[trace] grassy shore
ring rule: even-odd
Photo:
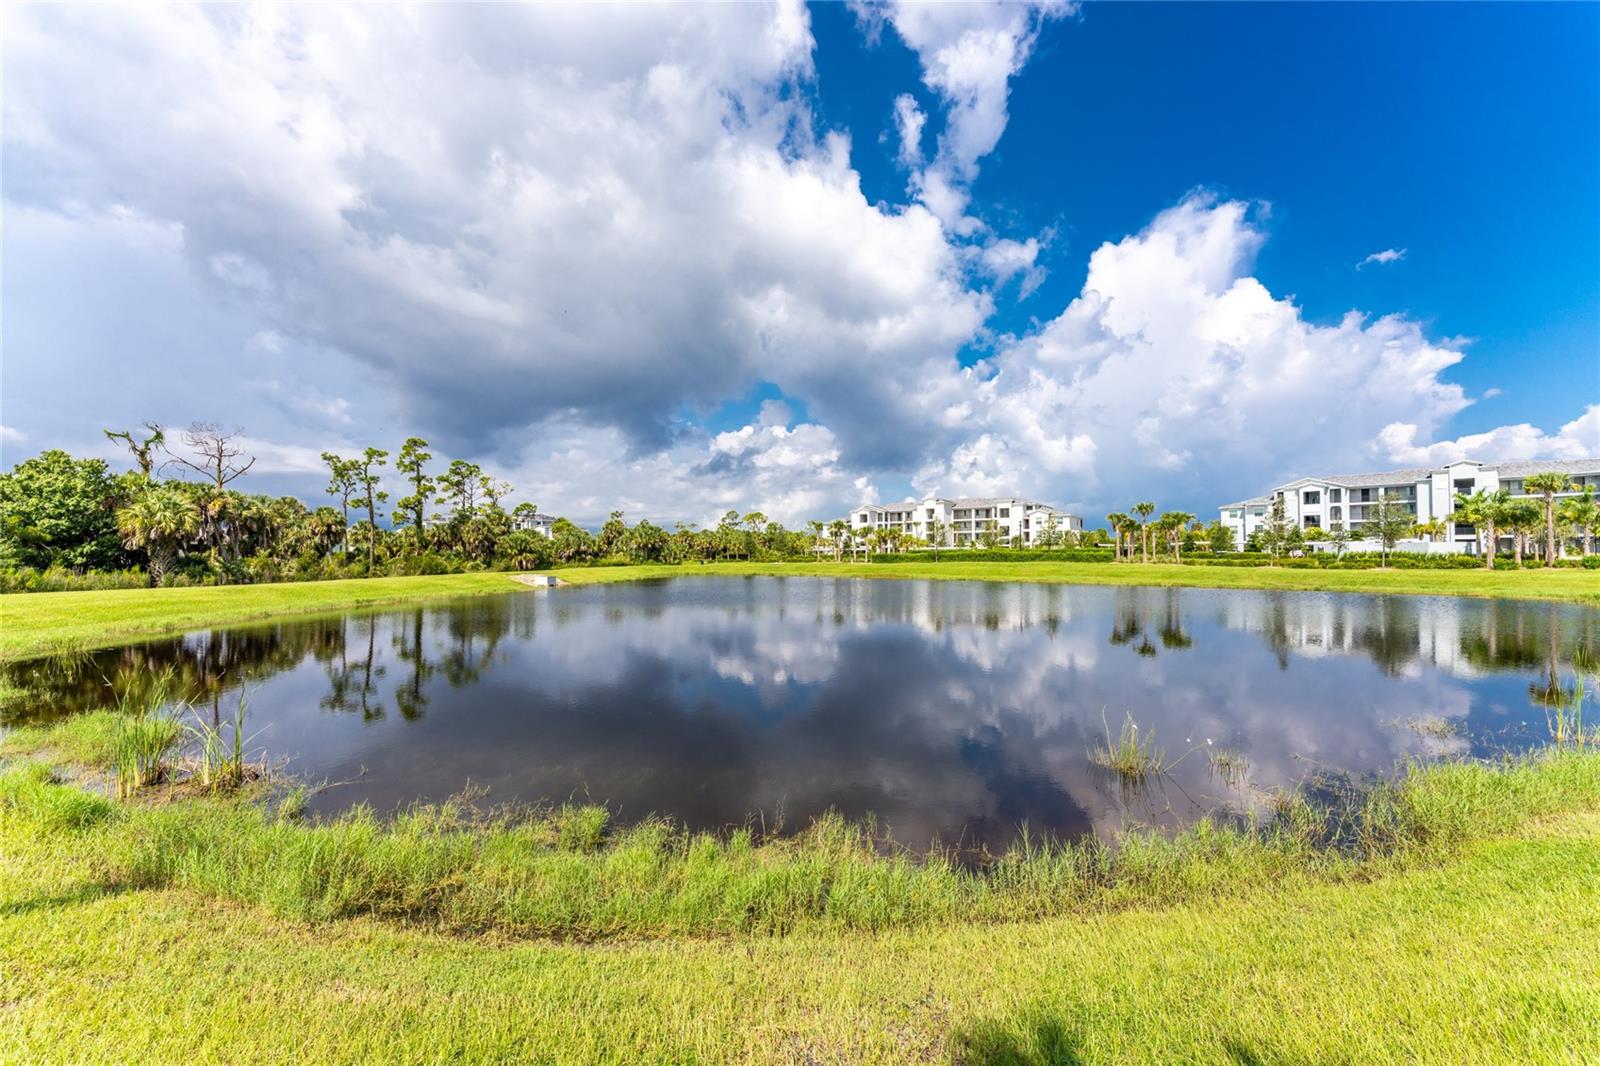
[[[196,588],[19,594],[0,597],[0,661],[11,661],[56,652],[95,649],[207,627],[241,624],[265,619],[526,590],[503,572],[458,575]],[[735,563],[703,565],[559,568],[552,573],[574,585],[690,575],[862,577],[884,579],[931,579],[1329,591],[1541,599],[1600,605],[1600,573],[1571,569],[1514,571],[1444,570],[1312,570],[1186,566],[1161,564],[931,562],[885,565],[823,562]]]
[[[131,1061],[943,1062],[1589,1062],[1600,1053],[1600,893],[1600,756],[1570,754],[1495,767],[1447,765],[1416,770],[1392,799],[1400,827],[1380,857],[1278,861],[1267,879],[1215,864],[1216,846],[1167,852],[1162,891],[1021,920],[972,921],[962,912],[878,928],[852,921],[815,921],[783,936],[738,927],[656,939],[617,929],[602,940],[532,939],[492,922],[471,936],[440,914],[440,901],[468,889],[480,868],[439,861],[397,893],[386,883],[418,838],[302,840],[304,860],[274,871],[256,828],[229,821],[237,801],[117,804],[47,778],[37,766],[12,766],[0,784],[0,1057],[18,1060]],[[713,863],[674,888],[698,909],[751,888]],[[540,845],[622,877],[619,845],[578,835]],[[352,905],[337,918],[284,903],[323,895],[330,884]],[[173,834],[173,817],[218,828],[213,841]],[[787,877],[799,848],[765,854],[764,863]],[[873,889],[880,899],[919,889],[890,878]],[[845,866],[809,897],[818,916]],[[256,896],[247,886],[276,881],[279,892]],[[862,853],[851,866],[895,865]],[[541,873],[534,891],[561,895]],[[783,876],[760,889],[782,894]]]
[[[215,626],[234,625],[275,618],[523,590],[527,589],[502,572],[473,574],[231,586],[37,593],[0,596],[0,661],[12,661],[62,651],[88,650]]]
[[[1333,882],[1370,877],[1410,863],[1436,861],[1468,839],[1514,830],[1536,818],[1600,808],[1600,755],[1568,753],[1496,766],[1447,763],[1414,768],[1396,785],[1375,789],[1356,810],[1322,810],[1300,797],[1285,797],[1275,815],[1248,827],[1208,822],[1174,835],[1132,834],[1113,849],[1096,842],[1057,842],[1018,847],[976,870],[942,857],[886,851],[862,827],[826,816],[791,838],[689,833],[659,821],[613,830],[603,808],[583,806],[517,814],[476,812],[460,804],[428,805],[386,821],[363,809],[314,825],[249,796],[190,796],[169,802],[118,804],[55,778],[44,764],[28,764],[0,773],[0,813],[51,846],[77,847],[76,861],[96,864],[104,884],[186,888],[206,895],[258,904],[281,916],[316,921],[371,915],[457,932],[585,939],[776,934],[833,930],[878,931],[957,923],[998,923],[1172,902],[1262,888],[1296,876]],[[53,745],[46,728],[6,739],[7,752],[32,742],[49,750],[110,753],[110,745],[86,744],[81,727]]]

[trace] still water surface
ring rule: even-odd
[[[1339,594],[875,580],[704,577],[521,593],[417,608],[202,633],[105,652],[71,669],[42,662],[11,667],[9,679],[41,693],[28,705],[65,714],[104,703],[107,679],[173,664],[200,706],[228,718],[244,686],[251,744],[303,778],[331,783],[311,804],[326,813],[363,801],[383,810],[485,786],[492,802],[603,802],[628,821],[655,812],[707,829],[747,822],[798,827],[829,807],[853,817],[875,816],[902,843],[1004,849],[1022,825],[1056,834],[1109,833],[1133,824],[1181,825],[1212,809],[1251,810],[1274,788],[1341,775],[1384,775],[1409,755],[1488,754],[1545,739],[1545,701],[1571,687],[1574,654],[1600,649],[1600,611],[1575,605]],[[1175,766],[1149,788],[1129,790],[1089,755],[1129,715]],[[1242,756],[1223,771],[1213,757],[1223,750]]]

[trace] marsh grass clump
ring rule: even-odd
[[[199,709],[195,710],[193,720],[186,729],[194,754],[189,761],[190,783],[203,790],[217,791],[237,788],[249,781],[259,779],[263,774],[263,768],[248,763],[245,758],[246,737],[244,733],[247,703],[246,693],[241,689],[231,720],[224,726],[221,722],[207,719]]]
[[[170,769],[168,757],[183,735],[181,725],[167,709],[174,701],[175,671],[169,669],[125,679],[114,691],[116,703],[113,713],[110,752],[110,768],[115,773],[117,798],[126,799],[142,789],[165,779]]]
[[[1456,724],[1441,716],[1435,715],[1413,717],[1405,720],[1404,726],[1416,735],[1437,739],[1447,739],[1456,735],[1458,731]]]
[[[1128,713],[1114,738],[1106,723],[1104,743],[1091,751],[1091,761],[1096,765],[1115,773],[1128,782],[1137,783],[1163,772],[1165,752],[1155,747],[1154,730],[1147,730],[1141,735],[1139,726]]]
[[[1600,725],[1585,726],[1584,707],[1587,689],[1583,675],[1578,673],[1570,689],[1561,690],[1558,698],[1537,699],[1545,706],[1547,727],[1552,745],[1559,749],[1571,748],[1582,749],[1591,747],[1600,748]],[[1595,681],[1595,675],[1591,675],[1591,681]]]
[[[116,778],[116,791],[119,799],[126,799],[143,789],[166,779],[169,769],[168,756],[181,737],[181,728],[176,720],[165,717],[134,718],[118,715],[112,737],[111,766]]]
[[[604,841],[611,813],[605,807],[596,805],[560,807],[551,817],[552,824],[558,845],[562,850],[577,852],[591,852],[597,850]]]
[[[1248,777],[1250,766],[1248,758],[1243,752],[1231,749],[1207,747],[1206,755],[1209,772],[1230,788],[1235,787],[1245,782]]]

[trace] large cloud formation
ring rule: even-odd
[[[1094,251],[1082,294],[1032,335],[1002,338],[986,361],[964,368],[958,354],[984,332],[1009,280],[1037,285],[1040,235],[994,233],[968,210],[977,167],[1004,135],[1008,86],[1063,5],[892,5],[880,14],[916,56],[942,115],[924,115],[908,96],[892,106],[911,183],[906,203],[882,205],[864,197],[847,133],[818,127],[811,103],[814,43],[804,7],[780,5],[448,7],[29,7],[8,19],[4,64],[6,233],[64,288],[112,233],[138,237],[134,266],[163,320],[202,324],[168,332],[123,389],[145,400],[193,385],[199,347],[228,332],[202,325],[223,312],[251,325],[235,356],[251,373],[207,381],[208,417],[266,419],[287,442],[263,442],[285,472],[312,468],[317,451],[417,432],[513,477],[544,505],[590,520],[616,505],[663,521],[758,507],[787,521],[829,515],[886,485],[944,491],[1023,491],[1086,507],[1121,501],[1131,483],[1187,500],[1254,490],[1307,459],[1352,468],[1425,445],[1468,400],[1440,375],[1463,355],[1397,316],[1316,326],[1249,275],[1264,234],[1245,204],[1194,193],[1135,235]],[[73,315],[43,293],[6,318],[8,374],[37,395],[7,389],[5,423],[32,441],[90,444],[99,425],[28,425],[26,413],[68,358],[25,331],[31,321],[65,334]],[[705,418],[765,385],[791,399],[731,428]],[[26,267],[11,258],[5,284],[27,285]]]

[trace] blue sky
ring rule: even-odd
[[[1600,454],[1600,7],[1589,5],[968,5],[427,9],[410,21],[352,9],[26,10],[5,39],[4,303],[0,447],[7,463],[48,445],[112,457],[98,430],[141,420],[239,422],[261,455],[257,488],[315,495],[319,451],[397,444],[413,431],[509,477],[543,507],[590,521],[618,505],[639,518],[704,520],[728,507],[759,507],[790,521],[830,516],[867,497],[1018,491],[1102,515],[1132,492],[1201,513],[1291,475],[1475,458]]]
[[[1074,20],[1047,26],[1027,67],[1013,79],[1006,136],[973,188],[978,201],[1019,232],[1060,231],[1043,259],[1051,274],[1032,299],[1001,309],[997,328],[1024,331],[1031,316],[1052,315],[1083,283],[1086,252],[1143,226],[1153,211],[1197,185],[1270,204],[1269,241],[1255,271],[1274,292],[1293,293],[1312,319],[1330,320],[1353,308],[1409,312],[1446,334],[1473,337],[1472,356],[1453,377],[1475,394],[1498,385],[1506,395],[1462,414],[1457,426],[1471,432],[1507,421],[1540,420],[1570,402],[1576,381],[1600,391],[1600,5],[1252,4],[1090,5]],[[888,129],[890,102],[917,74],[917,58],[891,33],[867,42],[846,7],[815,7],[821,112],[866,147]],[[891,202],[903,197],[905,177],[886,151],[857,153],[867,195]],[[1405,247],[1407,257],[1386,269],[1352,269],[1367,253]],[[1507,378],[1502,369],[1538,359],[1541,373]]]

